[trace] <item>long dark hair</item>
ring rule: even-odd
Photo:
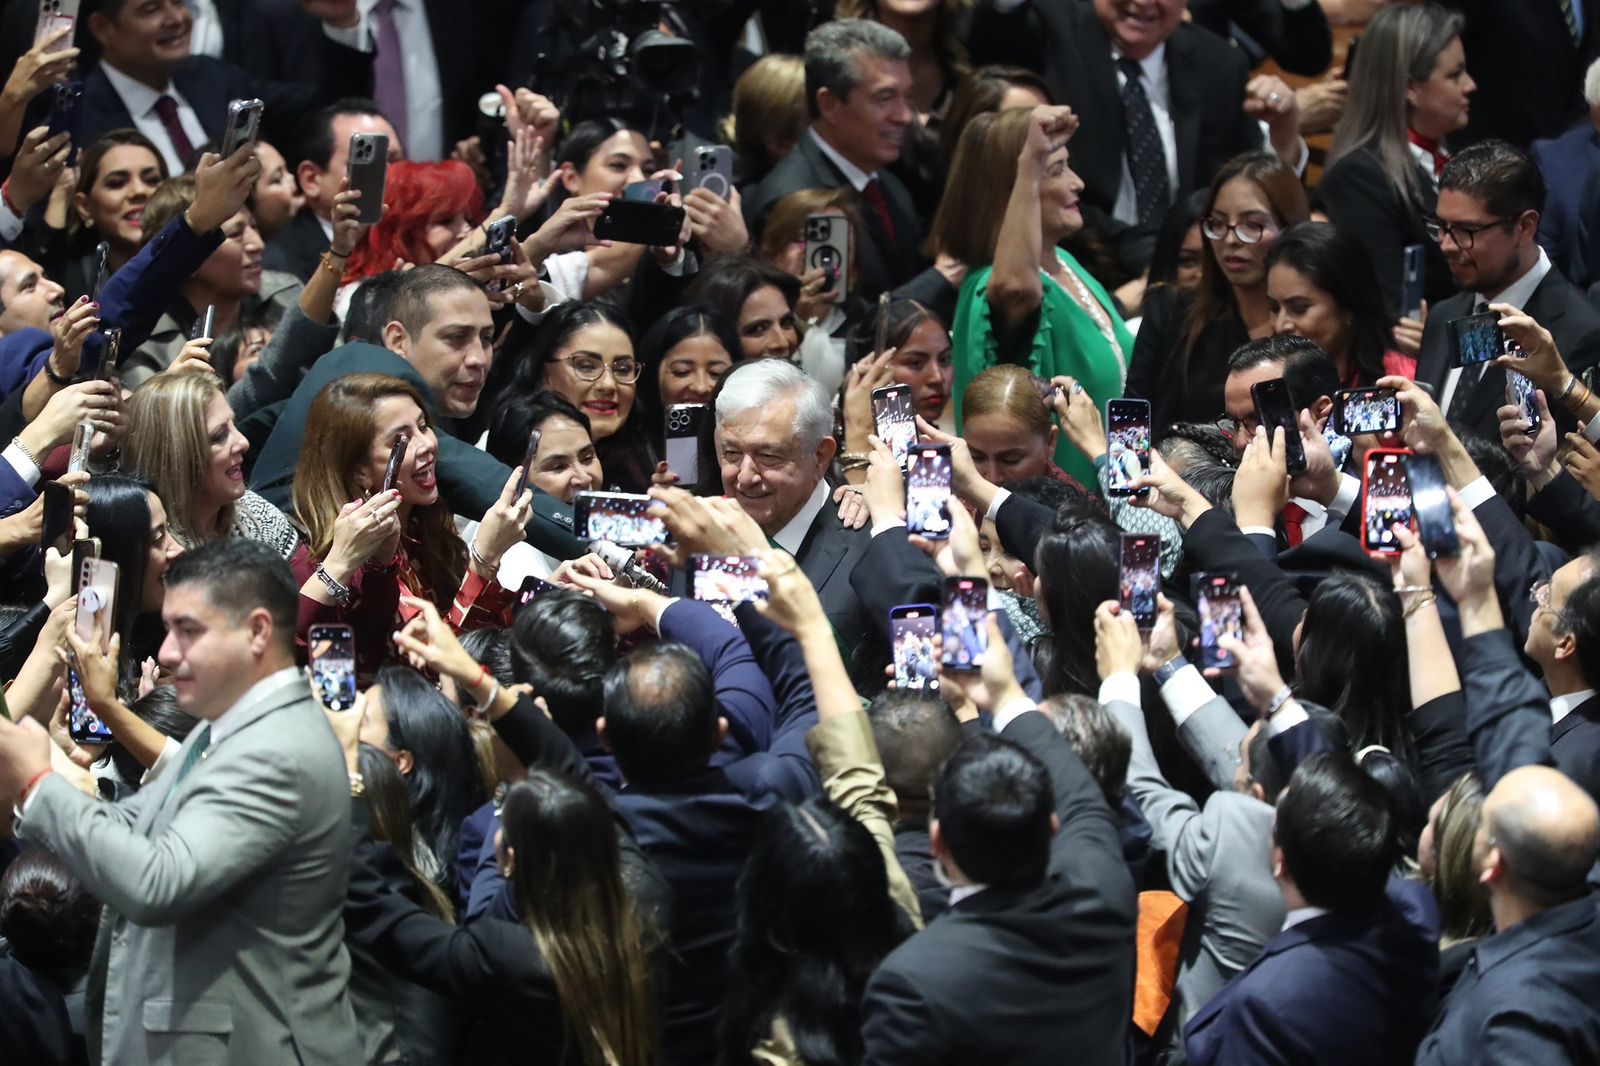
[[[1291,267],[1317,288],[1329,294],[1337,305],[1351,317],[1351,334],[1346,366],[1340,368],[1342,378],[1348,378],[1351,370],[1357,372],[1361,384],[1372,384],[1385,374],[1383,360],[1395,322],[1386,305],[1365,248],[1352,234],[1330,223],[1308,222],[1293,226],[1278,237],[1265,261],[1268,270],[1279,263]]]
[[[488,425],[485,450],[512,469],[524,463],[531,432],[552,418],[565,418],[582,427],[593,441],[589,417],[560,394],[550,390],[544,390],[536,393],[508,395],[495,412]]]
[[[666,357],[678,344],[693,337],[710,336],[725,349],[731,364],[740,361],[742,350],[734,323],[721,313],[708,307],[693,305],[676,307],[657,321],[646,331],[637,348],[636,355],[643,368],[636,392],[635,406],[643,423],[654,436],[661,436],[664,414],[659,378],[661,367]]]
[[[405,776],[415,834],[438,864],[438,870],[426,871],[440,886],[452,886],[461,822],[488,799],[465,716],[418,672],[406,666],[389,664],[376,677],[389,730],[389,743],[392,751],[410,751],[413,765]]]
[[[837,806],[824,798],[812,798],[799,805],[779,804],[766,815],[736,888],[737,925],[729,993],[722,1020],[722,1066],[743,1066],[751,1061],[750,1053],[780,1016],[788,1024],[801,1060],[811,1066],[851,1066],[863,1057],[860,1002],[869,976],[908,932],[908,923],[890,900],[883,857],[869,831]]]
[[[144,586],[151,542],[151,514],[148,496],[156,493],[149,481],[126,474],[111,473],[92,477],[85,487],[89,497],[86,515],[89,535],[101,541],[101,559],[117,564],[119,573],[116,600],[115,632],[121,635],[124,653],[131,651],[129,644],[135,633],[135,623],[141,612],[141,597]]]
[[[1099,680],[1095,657],[1094,613],[1101,602],[1119,598],[1120,531],[1098,507],[1098,498],[1071,499],[1059,508],[1034,554],[1033,569],[1040,583],[1042,606],[1051,632],[1049,641],[1035,650],[1047,694],[1072,693],[1092,695],[1098,691]]]
[[[646,950],[654,932],[625,892],[614,813],[590,784],[534,767],[526,779],[508,789],[502,806],[503,844],[512,859],[511,880],[516,900],[554,982],[561,1007],[569,1054],[556,1058],[571,1059],[574,1047],[585,1066],[652,1066],[659,1054],[661,1029],[656,980]]]
[[[1312,595],[1302,625],[1301,643],[1296,656],[1295,694],[1329,708],[1347,724],[1353,749],[1381,745],[1414,768],[1415,748],[1405,719],[1411,707],[1407,672],[1395,667],[1404,661],[1399,651],[1405,647],[1404,625],[1398,599],[1392,591],[1367,575],[1340,572],[1322,581]]]
[[[449,896],[419,869],[416,859],[416,843],[406,780],[391,757],[375,746],[363,743],[359,749],[359,767],[371,820],[372,838],[390,843],[400,862],[414,882],[420,904],[436,917],[446,921],[454,921],[454,908]]]
[[[1182,245],[1191,228],[1198,224],[1207,207],[1208,192],[1198,188],[1185,196],[1177,198],[1169,207],[1158,231],[1148,272],[1147,289],[1174,285],[1177,279]],[[1209,250],[1202,247],[1202,255],[1209,255]]]

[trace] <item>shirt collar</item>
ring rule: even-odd
[[[814,520],[828,499],[830,490],[825,479],[818,482],[810,497],[797,514],[781,529],[772,538],[777,544],[791,555],[797,555]]]
[[[1165,56],[1166,43],[1162,42],[1147,56],[1141,60],[1136,60],[1146,80],[1155,86],[1163,85],[1166,77]],[[1124,56],[1116,46],[1112,44],[1111,51],[1114,65],[1119,63]]]
[[[1542,246],[1538,254],[1538,259],[1532,268],[1497,295],[1476,294],[1477,299],[1490,303],[1499,303],[1508,304],[1520,310],[1524,309],[1526,304],[1551,268],[1552,264]]]
[[[304,675],[300,668],[291,666],[280,670],[257,682],[237,701],[212,722],[210,743],[215,744],[231,732],[239,728],[246,718],[250,707],[296,682],[304,684]]]
[[[165,94],[183,103],[182,98],[176,93],[169,80],[166,90],[156,90],[124,73],[107,63],[102,63],[101,68],[132,117],[136,120],[153,114],[157,101]]]
[[[1312,906],[1299,907],[1287,912],[1282,929],[1286,931],[1294,926],[1329,913],[1327,908]]]
[[[950,890],[949,906],[953,907],[965,899],[984,891],[988,886],[984,884],[972,883],[974,884],[953,885]]]
[[[1550,707],[1552,718],[1552,724],[1558,723],[1569,713],[1594,696],[1596,689],[1584,689],[1579,691],[1551,698]]]
[[[875,178],[875,174],[863,171],[844,157],[819,134],[814,126],[808,130],[808,134],[823,153],[844,175],[856,192],[860,193]]]

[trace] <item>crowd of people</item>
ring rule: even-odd
[[[0,721],[0,1058],[21,1063],[722,1066],[1600,1063],[1600,181],[1600,0],[841,0],[649,4],[621,0],[0,0]]]

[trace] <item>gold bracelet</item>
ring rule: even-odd
[[[1437,597],[1435,593],[1430,590],[1425,594],[1419,597],[1410,607],[1405,609],[1403,613],[1403,620],[1408,619],[1425,607],[1436,603]]]
[[[337,256],[330,250],[324,253],[321,259],[320,266],[331,274],[337,279],[341,279],[344,271],[335,266],[333,261],[335,258],[342,259],[348,259],[348,256]]]

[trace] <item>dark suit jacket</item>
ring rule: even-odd
[[[1551,727],[1551,751],[1556,767],[1581,786],[1593,797],[1600,797],[1600,696],[1594,696],[1573,709]]]
[[[1581,91],[1584,71],[1600,49],[1600,4],[1593,0],[1572,0],[1584,9],[1586,25],[1582,43],[1574,44],[1557,0],[1528,0],[1522,3],[1507,3],[1502,0],[1443,0],[1444,6],[1461,11],[1467,17],[1462,37],[1467,67],[1477,85],[1467,127],[1451,140],[1457,147],[1490,138],[1502,138],[1524,149],[1535,139],[1557,136],[1585,112]]]
[[[1577,554],[1600,540],[1600,503],[1564,468],[1558,476],[1527,501],[1527,515],[1548,527],[1554,536],[1556,542],[1570,554]]]
[[[855,234],[860,272],[855,293],[873,302],[881,292],[900,289],[900,294],[927,304],[951,304],[953,289],[944,278],[931,268],[921,249],[924,235],[910,194],[902,182],[885,168],[877,174],[888,202],[896,236],[892,243],[876,212],[863,204],[859,210],[862,225]],[[745,191],[742,208],[752,238],[758,242],[773,206],[787,195],[806,189],[849,188],[849,181],[806,132],[800,138],[795,148],[759,183]]]
[[[1553,265],[1525,305],[1525,312],[1551,333],[1570,371],[1577,374],[1600,363],[1600,313]],[[1448,322],[1471,314],[1476,298],[1472,293],[1460,293],[1430,309],[1418,362],[1417,380],[1432,386],[1440,398],[1453,356]],[[1461,424],[1492,441],[1500,440],[1496,410],[1505,404],[1505,374],[1499,368],[1488,367],[1473,388]],[[1551,403],[1561,433],[1571,432],[1577,425],[1563,404]],[[1474,368],[1468,366],[1463,377],[1470,375]]]
[[[0,955],[0,993],[8,1007],[0,1013],[0,1038],[19,1062],[25,1062],[39,1066],[75,1066],[88,1061],[83,1037],[72,1033],[67,1006],[61,990],[52,982],[38,975],[8,955]]]
[[[1133,885],[1122,856],[1117,813],[1112,810],[1081,760],[1043,714],[1028,711],[1009,723],[1002,736],[1023,746],[1048,767],[1060,829],[1052,841],[1045,880],[1026,889],[987,888],[962,900],[887,956],[868,984],[863,1004],[864,1066],[892,1063],[983,1063],[987,1066],[1058,1065],[1069,1048],[1073,1062],[1089,1066],[1130,1063],[1129,1020],[1132,1008],[1137,904]]]
[[[364,343],[350,343],[319,358],[288,399],[239,419],[239,428],[251,442],[251,453],[257,457],[250,473],[252,487],[284,511],[291,506],[292,481],[304,439],[307,415],[317,394],[334,379],[353,373],[376,372],[403,378],[418,388],[429,402],[433,400],[430,387],[407,361],[386,349]],[[457,513],[481,517],[497,500],[512,471],[499,461],[444,431],[438,433],[439,452],[438,475],[442,496]],[[539,490],[533,489],[534,515],[527,528],[528,540],[541,550],[561,558],[575,558],[587,552],[587,547],[572,534],[571,508]]]
[[[1390,882],[1387,896],[1374,911],[1329,913],[1308,919],[1272,937],[1258,957],[1192,1017],[1183,1034],[1191,1066],[1234,1066],[1253,1063],[1342,1064],[1409,1064],[1437,1004],[1439,919],[1430,891],[1418,882],[1398,879]]]
[[[1224,395],[1228,358],[1235,349],[1250,341],[1247,329],[1235,313],[1209,324],[1200,334],[1186,362],[1180,350],[1185,318],[1193,299],[1168,287],[1152,292],[1144,306],[1144,317],[1130,358],[1125,395],[1150,401],[1152,409],[1152,424],[1158,437],[1172,423],[1182,421],[1211,422],[1225,413]]]
[[[1226,39],[1230,38],[1248,55],[1252,68],[1268,55],[1287,72],[1316,78],[1327,71],[1332,60],[1332,33],[1320,4],[1312,3],[1292,12],[1278,0],[1191,0],[1189,7],[1195,23]]]
[[[1390,311],[1399,314],[1405,247],[1418,244],[1425,248],[1424,295],[1431,308],[1457,291],[1440,247],[1427,235],[1424,220],[1436,207],[1437,194],[1427,182],[1422,183],[1423,198],[1415,201],[1407,198],[1382,169],[1376,156],[1365,148],[1344,156],[1324,173],[1318,189],[1331,219],[1361,243],[1367,252]]]
[[[1600,1012],[1595,1009],[1595,989],[1600,987],[1600,908],[1593,892],[1558,906],[1479,942],[1416,1057],[1417,1066],[1443,1066],[1471,1062],[1515,1063],[1519,1066],[1546,1066],[1600,1061]]]
[[[1128,227],[1112,220],[1126,151],[1126,123],[1108,37],[1089,3],[1029,1],[1003,15],[985,1],[975,9],[968,43],[975,63],[1015,63],[1040,72],[1050,86],[1055,103],[1070,105],[1081,120],[1082,132],[1072,145],[1072,168],[1086,184],[1082,196],[1085,217],[1092,227],[1114,239],[1122,265],[1136,273],[1148,264],[1156,227]],[[1175,200],[1207,184],[1220,166],[1234,155],[1262,147],[1261,127],[1241,110],[1249,69],[1243,53],[1209,31],[1191,24],[1182,24],[1167,43],[1166,58],[1172,119],[1175,127],[1177,186],[1171,190]]]
[[[1578,125],[1553,139],[1536,141],[1529,149],[1547,184],[1547,198],[1540,216],[1538,239],[1553,262],[1574,285],[1584,289],[1600,276],[1600,262],[1595,262],[1595,250],[1591,247],[1595,234],[1586,229],[1585,208],[1600,172],[1600,138],[1591,119],[1586,116]]]
[[[267,269],[285,272],[307,282],[320,264],[321,256],[330,248],[330,241],[314,212],[307,205],[266,245],[263,255],[263,266]]]

